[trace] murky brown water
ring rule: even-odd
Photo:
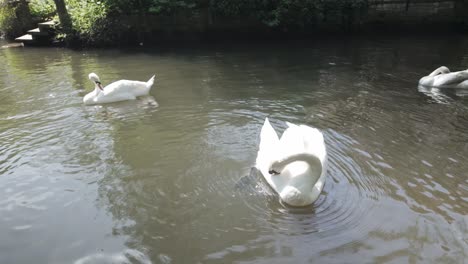
[[[329,40],[309,44],[241,45],[123,51],[78,51],[28,48],[0,50],[0,263],[365,263],[463,263],[468,256],[468,91],[418,89],[417,80],[442,64],[459,71],[468,67],[468,38],[445,37],[434,41],[429,38],[409,38]],[[324,190],[318,201],[310,208],[294,209],[285,207],[275,198],[255,189],[253,180],[240,182],[254,164],[263,120],[267,115],[276,127],[285,128],[283,121],[307,124],[323,130],[328,148],[330,165]],[[142,100],[100,106],[83,106],[81,97],[93,87],[86,75],[93,71],[99,74],[103,83],[122,78],[146,80],[155,72],[158,80],[151,94],[159,104],[158,108]]]

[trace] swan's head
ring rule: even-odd
[[[440,72],[443,74],[450,73],[450,72],[449,68],[445,66],[441,66],[440,68]]]
[[[90,73],[88,77],[89,77],[89,78],[95,85],[96,86],[100,89],[103,90],[102,85],[100,81],[100,79],[98,75],[94,73]]]
[[[276,160],[272,162],[268,169],[268,172],[272,175],[276,175],[280,174],[283,170],[285,166],[285,164],[283,164],[278,160]]]

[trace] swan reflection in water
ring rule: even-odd
[[[418,91],[432,98],[436,103],[443,104],[448,104],[453,103],[456,97],[464,97],[468,96],[468,89],[456,89],[452,88],[450,89],[446,89],[434,87],[428,87],[420,85],[418,87]]]
[[[98,120],[104,121],[120,119],[124,119],[128,120],[135,119],[141,120],[145,116],[150,116],[157,110],[159,105],[153,96],[150,95],[146,96],[140,97],[134,100],[118,102],[109,104],[97,105],[90,107],[86,106],[86,112],[88,112],[92,118],[98,118]]]

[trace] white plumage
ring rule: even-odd
[[[94,73],[90,73],[89,78],[95,85],[95,90],[89,93],[84,96],[83,101],[86,105],[109,103],[128,100],[132,100],[136,99],[136,97],[148,95],[150,90],[154,83],[155,76],[154,75],[146,82],[137,81],[129,80],[120,80],[112,83],[103,88],[102,87],[99,77]]]
[[[262,174],[268,183],[279,195],[282,201],[292,206],[304,206],[312,204],[318,197],[323,187],[325,181],[327,166],[327,153],[322,133],[317,129],[302,125],[298,126],[287,122],[288,127],[279,139],[274,129],[267,118],[266,118],[260,134],[260,142],[259,149],[256,161],[256,168],[260,170]]]
[[[420,85],[428,87],[447,88],[468,88],[468,70],[461,71],[455,72],[451,72],[446,66],[441,66],[435,70],[427,76],[422,77],[419,81]]]

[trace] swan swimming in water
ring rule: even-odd
[[[296,125],[287,122],[288,127],[284,132],[280,139],[271,125],[267,117],[260,133],[260,142],[259,149],[256,161],[256,168],[261,171],[263,176],[271,187],[279,194],[281,200],[287,204],[293,206],[306,206],[312,204],[318,197],[323,188],[325,180],[327,167],[327,153],[322,133],[317,129],[302,125]]]
[[[109,103],[128,100],[132,100],[136,99],[136,97],[148,95],[151,88],[154,83],[155,75],[154,75],[146,82],[127,80],[120,80],[112,83],[103,88],[100,81],[98,75],[94,73],[90,73],[88,77],[95,85],[95,90],[85,95],[83,99],[83,102],[88,105],[94,104]]]
[[[435,70],[427,76],[422,77],[419,81],[420,85],[429,87],[446,88],[468,88],[468,70],[461,71],[455,72],[451,72],[446,66],[441,66]]]

